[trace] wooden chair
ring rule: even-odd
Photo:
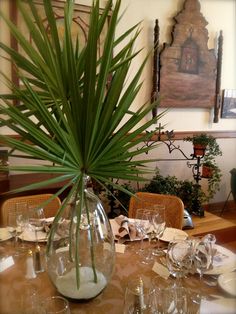
[[[128,218],[135,218],[135,213],[138,208],[148,208],[152,209],[154,204],[158,204],[165,205],[165,210],[166,220],[169,226],[173,228],[182,229],[183,223],[184,209],[184,205],[182,201],[179,197],[171,195],[160,194],[145,192],[137,192],[135,195],[131,197],[129,205]]]
[[[1,207],[0,216],[0,221],[3,226],[7,224],[7,215],[8,211],[14,209],[16,203],[27,203],[28,206],[34,206],[36,207],[48,200],[53,194],[38,194],[40,195],[36,195],[22,196],[10,198],[4,201]],[[60,207],[61,206],[61,202],[59,198],[57,197],[48,203],[44,208],[44,214],[46,218],[55,216],[55,215],[57,211]]]

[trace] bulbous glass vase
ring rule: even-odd
[[[52,227],[51,236],[48,244],[47,257],[47,270],[52,282],[60,294],[68,298],[79,300],[86,300],[94,298],[102,292],[110,280],[115,262],[115,250],[114,239],[109,221],[101,203],[97,196],[92,192],[87,189],[84,190],[83,205],[79,197],[70,204],[70,219],[62,218]]]

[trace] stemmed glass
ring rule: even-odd
[[[29,225],[32,231],[34,231],[35,235],[36,244],[38,245],[38,232],[43,230],[46,222],[43,208],[41,208],[31,207],[33,206],[29,207]]]
[[[152,216],[152,223],[155,235],[157,239],[157,247],[153,248],[152,253],[153,255],[158,256],[164,255],[164,253],[162,249],[161,251],[160,244],[160,239],[164,232],[166,228],[165,211],[165,206],[163,205],[155,205],[154,208]]]
[[[145,313],[149,314],[153,314],[156,313],[156,303],[155,290],[152,284],[147,280],[141,277],[140,277],[132,279],[129,283],[128,283],[125,291],[124,306],[124,314]]]
[[[28,207],[27,203],[17,203],[16,206],[16,216],[17,232],[18,238],[21,234],[21,238],[22,242],[20,248],[20,249],[24,251],[25,250],[24,239],[24,232],[26,228],[28,225],[29,220],[28,211]]]
[[[17,236],[17,228],[16,215],[16,211],[14,210],[9,210],[7,214],[7,229],[8,231],[14,239],[14,247],[16,250]]]
[[[67,300],[61,296],[52,296],[43,301],[42,306],[45,314],[47,313],[48,314],[71,314],[70,309],[68,300]]]
[[[41,248],[39,244],[38,233],[38,232],[43,230],[45,226],[46,222],[46,221],[43,208],[31,207],[30,206],[29,213],[29,225],[32,231],[33,230],[35,234],[36,247],[35,245],[35,272],[43,272],[44,270],[41,259]]]
[[[148,235],[147,234],[150,229],[151,225],[151,218],[150,211],[146,209],[141,208],[137,210],[135,218],[135,225],[138,232],[141,238],[141,242],[139,250],[137,252],[142,258],[142,263],[151,263],[149,262],[153,259],[150,253],[150,248],[147,249],[149,250],[145,250],[143,243],[144,238]]]
[[[169,243],[166,255],[166,260],[167,266],[171,275],[174,276],[177,280],[177,286],[182,286],[182,281],[181,279],[185,277],[190,271],[192,267],[192,241],[188,240],[179,239],[175,239]]]
[[[193,258],[195,270],[199,273],[200,280],[201,280],[205,271],[209,270],[212,265],[213,259],[213,252],[212,247],[213,249],[213,244],[211,240],[205,237],[206,238],[195,239],[195,242],[193,254]]]

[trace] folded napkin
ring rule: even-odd
[[[114,219],[115,221],[119,226],[117,232],[115,232],[115,238],[119,240],[120,238],[130,240],[132,241],[137,239],[138,237],[139,239],[139,233],[136,228],[134,223],[129,220],[126,216],[122,215],[120,215]]]

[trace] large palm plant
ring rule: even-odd
[[[20,138],[15,138],[5,135],[0,135],[0,140],[7,146],[11,148],[10,155],[30,159],[34,162],[29,165],[16,166],[12,165],[8,167],[10,171],[18,171],[57,174],[53,178],[22,188],[17,191],[28,190],[58,182],[67,182],[55,195],[59,195],[69,187],[70,191],[55,219],[55,223],[59,220],[69,199],[75,194],[79,194],[81,199],[80,205],[76,213],[79,222],[84,204],[84,176],[88,176],[94,181],[103,186],[111,186],[121,190],[125,190],[112,179],[121,179],[133,181],[141,180],[148,170],[145,166],[150,160],[135,157],[145,153],[156,146],[145,146],[141,145],[142,149],[136,149],[138,145],[152,137],[153,132],[144,131],[159,119],[160,115],[147,121],[144,119],[156,104],[144,104],[134,113],[130,108],[142,85],[139,81],[146,59],[131,80],[127,80],[131,61],[140,52],[135,52],[133,48],[139,32],[137,24],[116,39],[115,34],[121,0],[117,0],[111,14],[109,28],[107,32],[104,44],[103,54],[100,58],[97,53],[99,38],[112,7],[112,0],[108,0],[104,11],[100,15],[99,6],[99,0],[94,1],[91,12],[88,40],[85,46],[81,47],[79,41],[73,42],[71,34],[71,26],[73,14],[73,0],[67,0],[65,6],[64,31],[63,42],[59,37],[51,1],[44,0],[44,7],[49,26],[46,30],[38,14],[33,0],[27,0],[30,11],[25,8],[22,1],[18,1],[18,7],[31,35],[31,42],[28,42],[24,36],[12,22],[3,16],[18,44],[24,52],[23,55],[0,42],[0,48],[6,52],[17,68],[21,86],[16,86],[5,77],[11,90],[10,94],[0,96],[4,103],[0,105],[0,127],[6,126],[15,132]],[[48,162],[43,165],[37,164],[37,160],[42,160]],[[12,99],[17,100],[18,106],[12,105]],[[125,116],[126,122],[121,122]]]
[[[86,47],[81,47],[78,40],[75,46],[73,42],[70,29],[73,15],[73,0],[66,0],[64,19],[64,41],[60,41],[51,1],[44,0],[44,9],[50,26],[46,31],[32,0],[28,2],[32,15],[28,12],[19,0],[18,7],[31,34],[33,44],[27,41],[14,24],[2,15],[18,43],[24,51],[23,55],[0,42],[0,48],[8,53],[18,70],[18,74],[23,86],[19,87],[14,85],[8,80],[9,85],[12,91],[11,95],[0,95],[6,104],[0,106],[0,127],[7,126],[22,138],[17,139],[4,135],[0,135],[0,140],[13,149],[9,152],[14,156],[16,150],[22,152],[18,157],[31,159],[49,161],[48,165],[37,165],[9,166],[9,170],[30,172],[59,174],[55,178],[37,183],[38,187],[67,179],[68,183],[57,194],[61,194],[66,187],[71,186],[72,192],[78,189],[82,196],[83,188],[83,176],[87,175],[100,184],[110,185],[119,189],[123,188],[115,184],[112,178],[132,180],[141,180],[141,176],[146,172],[144,166],[149,160],[135,160],[135,158],[154,147],[143,147],[140,151],[136,149],[138,144],[152,137],[153,132],[145,133],[145,129],[152,125],[160,116],[143,123],[143,118],[149,113],[156,104],[145,104],[136,112],[131,112],[130,107],[141,86],[139,80],[146,61],[143,62],[131,81],[127,84],[127,76],[131,61],[139,53],[133,51],[134,44],[139,32],[136,25],[116,39],[115,34],[121,0],[117,0],[111,16],[108,32],[105,39],[103,56],[98,57],[97,52],[99,38],[112,6],[112,0],[108,0],[103,13],[99,15],[99,1],[95,1],[91,10],[90,27]],[[135,30],[133,37],[124,46],[120,45]],[[13,106],[10,99],[17,99],[19,106]],[[120,123],[125,116],[128,121],[124,124]],[[22,189],[26,190],[36,187],[31,185]],[[118,51],[114,55],[114,48]],[[121,48],[117,49],[118,43]]]

